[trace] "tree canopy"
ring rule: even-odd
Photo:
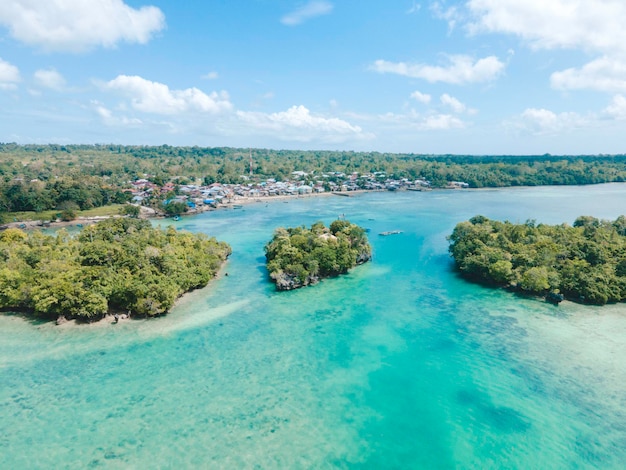
[[[253,169],[253,180],[263,181],[269,178],[285,181],[297,170],[305,172],[312,182],[324,175],[332,182],[337,172],[347,175],[355,173],[362,175],[377,172],[393,178],[426,179],[435,187],[446,187],[451,181],[464,181],[472,188],[517,186],[587,184],[626,181],[626,155],[608,155],[554,156],[550,155],[518,156],[499,155],[487,156],[402,154],[371,152],[287,150],[154,146],[90,145],[19,145],[12,143],[0,143],[0,214],[22,211],[41,211],[57,209],[66,201],[74,202],[81,210],[130,200],[129,182],[144,177],[161,186],[167,182],[185,183],[237,183]]]
[[[88,321],[100,319],[109,311],[121,311],[140,316],[156,316],[167,312],[179,296],[186,292],[206,285],[232,251],[228,245],[202,234],[178,232],[172,227],[165,229],[153,228],[148,221],[129,218],[112,218],[87,227],[73,238],[67,231],[61,230],[54,235],[45,235],[38,231],[28,233],[12,227],[0,233],[0,309],[32,312],[41,318],[54,319],[61,316]]]
[[[322,278],[334,276],[345,273],[350,269],[371,259],[371,248],[364,229],[346,220],[336,220],[327,228],[323,222],[316,222],[308,230],[306,227],[280,228],[276,230],[272,239],[265,247],[267,267],[271,279],[276,283],[277,289],[282,290],[288,290],[316,283]]]
[[[601,220],[588,216],[582,216],[576,219],[573,226],[536,224],[532,219],[523,224],[494,221],[482,216],[476,216],[469,220],[458,224],[449,238],[450,244],[449,250],[460,273],[468,279],[490,285],[510,287],[534,294],[560,293],[566,298],[577,302],[602,305],[607,303],[624,301],[626,297],[626,217],[620,216],[614,221]]]

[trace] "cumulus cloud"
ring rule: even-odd
[[[429,94],[425,94],[418,91],[414,91],[410,96],[414,99],[421,103],[425,104],[429,104],[431,100],[431,96]]]
[[[448,64],[443,66],[435,66],[423,64],[409,64],[402,62],[391,62],[383,60],[377,60],[372,66],[373,70],[380,73],[392,73],[413,78],[420,78],[432,83],[437,82],[442,82],[452,84],[478,83],[491,81],[495,79],[503,73],[505,66],[496,56],[490,56],[474,61],[471,57],[464,55],[447,56]]]
[[[626,98],[622,95],[615,95],[612,100],[608,107],[604,111],[608,116],[617,120],[622,120],[626,119]]]
[[[470,24],[470,30],[474,32],[495,32],[515,34],[529,42],[533,47],[545,49],[566,48],[605,52],[619,51],[626,52],[626,29],[624,25],[626,18],[626,3],[622,0],[496,0],[468,0],[467,6],[474,19]]]
[[[141,120],[137,118],[130,118],[123,116],[119,117],[114,115],[112,111],[99,102],[94,100],[91,103],[93,109],[96,113],[101,119],[104,124],[108,126],[134,126],[136,127],[142,124]]]
[[[21,80],[19,70],[17,67],[7,62],[0,58],[0,90],[4,89],[4,90],[16,88],[18,82]]]
[[[306,21],[313,18],[331,13],[334,7],[330,2],[324,1],[310,1],[298,9],[285,15],[281,19],[281,23],[282,23],[288,26],[295,26],[305,22]]]
[[[609,92],[626,92],[626,27],[626,2],[619,0],[468,0],[466,5],[470,20],[467,17],[469,31],[473,33],[486,32],[512,34],[521,38],[534,49],[565,49],[580,50],[599,56],[580,68],[571,68],[553,73],[550,80],[554,88],[567,90],[588,89]]]
[[[319,139],[330,142],[340,142],[352,138],[364,136],[361,128],[339,118],[314,115],[305,106],[293,106],[286,111],[271,113],[244,111],[237,111],[237,117],[252,130],[263,133],[270,132],[285,140],[292,140],[306,142]]]
[[[64,78],[60,73],[53,69],[49,69],[45,70],[37,70],[34,74],[34,78],[36,83],[42,87],[47,88],[58,91],[61,91],[65,86],[66,82]]]
[[[19,41],[32,46],[37,46],[48,51],[61,51],[78,52],[91,49],[98,46],[112,47],[121,42],[146,44],[154,34],[165,27],[165,18],[161,10],[153,6],[146,6],[136,9],[129,6],[122,0],[92,0],[87,2],[83,0],[43,1],[32,0],[1,0],[0,5],[0,24],[7,27],[12,37]]]
[[[138,76],[131,76],[121,75],[105,84],[105,88],[110,90],[117,91],[130,99],[131,106],[135,109],[143,112],[168,115],[173,115],[188,112],[197,112],[215,114],[226,112],[232,110],[232,105],[226,92],[206,94],[195,87],[182,90],[171,90],[166,84],[150,81]]]
[[[554,88],[561,89],[592,89],[600,91],[613,92],[626,92],[626,62],[621,60],[608,57],[605,56],[592,61],[580,68],[570,68],[563,71],[553,73],[551,76],[551,83]]]
[[[454,116],[446,114],[438,114],[425,117],[421,123],[419,123],[418,127],[423,130],[446,130],[465,127],[464,123],[458,118]]]
[[[424,131],[442,131],[454,129],[460,129],[465,127],[465,123],[457,117],[449,114],[436,113],[426,114],[421,114],[413,110],[403,114],[389,113],[368,119],[380,127],[390,123],[396,131],[400,129]]]
[[[440,98],[441,103],[446,106],[452,109],[455,113],[459,114],[464,112],[468,109],[464,104],[457,99],[453,97],[448,94],[443,94]]]
[[[570,112],[565,112],[557,114],[552,111],[546,109],[528,108],[520,115],[520,127],[521,127],[535,134],[541,135],[550,134],[556,134],[563,131],[570,131],[577,128],[585,127],[589,124],[589,120],[576,113]]]

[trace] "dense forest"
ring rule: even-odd
[[[565,224],[555,226],[538,224],[531,220],[522,225],[490,220],[482,216],[476,216],[469,220],[458,224],[449,238],[450,244],[449,249],[461,274],[469,280],[496,286],[509,287],[533,294],[548,295],[553,298],[558,295],[577,302],[600,305],[626,300],[626,217],[620,216],[614,221],[599,220],[589,216],[580,216],[572,226]]]
[[[228,245],[201,234],[178,232],[172,227],[165,229],[153,228],[149,221],[126,218],[112,218],[84,228],[77,236],[71,237],[66,230],[60,230],[54,236],[35,231],[28,233],[12,227],[0,233],[0,309],[30,312],[44,319],[64,318],[91,321],[100,319],[108,312],[120,311],[136,316],[156,316],[167,312],[179,296],[186,292],[206,285],[232,251]]]
[[[371,259],[371,248],[364,229],[346,220],[335,220],[328,228],[321,222],[317,222],[310,227],[278,228],[275,232],[273,238],[265,247],[267,266],[270,278],[275,282],[278,290],[288,290],[316,283],[321,279],[345,273],[350,269]]]
[[[588,184],[626,181],[626,155],[596,156],[480,156],[397,154],[372,152],[328,151],[289,151],[285,150],[151,146],[93,145],[22,145],[0,142],[0,213],[60,209],[68,205],[82,209],[127,201],[130,196],[122,190],[129,188],[129,182],[143,177],[159,185],[169,182],[180,184],[242,183],[247,177],[254,181],[263,181],[269,178],[287,182],[294,171],[304,171],[311,181],[326,173],[367,174],[378,172],[393,178],[424,179],[430,181],[433,187],[444,187],[451,181],[463,181],[473,188],[487,187]]]

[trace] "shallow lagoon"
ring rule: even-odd
[[[477,214],[503,220],[571,224],[579,214],[612,219],[625,212],[626,184],[584,187],[553,187],[492,190],[377,193],[349,197],[309,198],[251,205],[239,210],[218,211],[176,221],[176,227],[209,233],[232,244],[234,252],[224,271],[229,272],[203,290],[187,295],[167,317],[155,320],[71,327],[32,323],[15,316],[0,316],[0,468],[200,468],[622,468],[626,453],[626,306],[585,307],[565,302],[557,308],[540,301],[465,283],[453,273],[445,239],[456,223]],[[346,276],[293,292],[275,292],[264,271],[263,246],[276,227],[332,221],[339,215],[370,229],[375,259]],[[379,231],[402,230],[400,234],[381,238]]]

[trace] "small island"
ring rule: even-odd
[[[292,228],[277,228],[271,241],[265,246],[266,258],[266,264],[270,277],[278,290],[290,290],[317,283],[320,279],[337,276],[346,272],[357,265],[362,264],[370,260],[372,251],[364,229],[346,220],[336,220],[326,227],[323,222],[315,222],[309,230],[305,226]]]
[[[588,216],[581,216],[572,224],[551,225],[537,224],[533,219],[522,224],[494,221],[482,216],[476,216],[467,221],[459,223],[448,238],[450,243],[449,250],[461,275],[470,280],[489,285],[506,287],[531,294],[545,296],[548,301],[558,304],[563,298],[581,303],[600,305],[624,301],[626,297],[626,217],[620,216],[614,221],[601,220]]]
[[[63,228],[54,235],[46,235],[39,231],[27,232],[14,228],[7,229],[0,234],[0,310],[28,313],[40,318],[60,321],[72,319],[89,322],[101,319],[107,314],[153,317],[166,313],[183,293],[205,286],[212,279],[231,252],[231,247],[208,236],[176,231],[172,226],[165,229],[153,228],[149,221],[122,217],[108,219],[87,227],[73,237]]]

